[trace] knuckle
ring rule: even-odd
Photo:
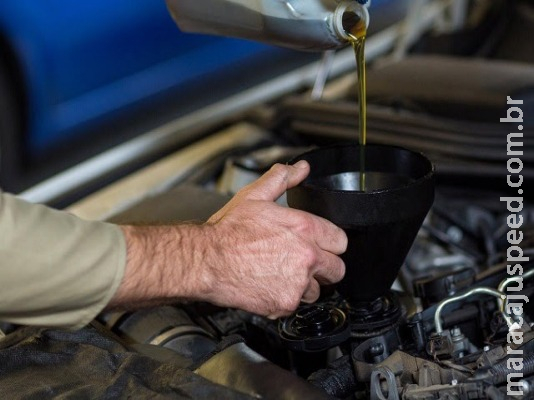
[[[306,214],[302,213],[299,213],[295,218],[295,223],[299,232],[306,234],[309,234],[313,229],[314,224],[311,215]]]
[[[253,194],[255,189],[252,185],[253,184],[249,184],[241,189],[234,195],[232,200],[235,202],[240,203],[250,198],[252,194]]]
[[[272,174],[280,176],[282,178],[286,178],[288,174],[288,171],[286,166],[282,164],[278,163],[275,163],[270,169],[270,170]]]
[[[267,174],[269,175],[270,179],[274,180],[279,184],[281,184],[287,181],[289,177],[289,172],[286,166],[282,164],[278,163],[277,163],[272,166]]]
[[[313,247],[309,245],[307,245],[302,249],[300,253],[301,259],[302,264],[304,264],[304,266],[308,268],[316,264],[318,259],[318,257],[317,253]]]

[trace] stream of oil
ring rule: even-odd
[[[366,124],[367,120],[366,115],[366,81],[365,58],[365,49],[366,29],[364,21],[360,21],[347,33],[355,53],[357,67],[358,81],[358,87],[359,119],[359,136],[360,154],[359,177],[359,191],[366,191],[366,182],[365,149],[367,138],[367,128]]]

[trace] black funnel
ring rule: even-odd
[[[355,145],[339,145],[313,150],[298,157],[292,161],[307,160],[311,166],[310,176],[298,186],[287,192],[289,206],[326,218],[345,230],[349,239],[347,251],[342,257],[346,265],[346,275],[337,287],[341,295],[352,303],[372,301],[383,295],[390,289],[423,221],[433,202],[434,196],[433,168],[431,162],[421,154],[398,147],[378,145],[367,145],[365,150],[366,192],[359,191],[360,146]]]

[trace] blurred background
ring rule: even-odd
[[[0,5],[0,186],[7,191],[26,194],[30,200],[67,205],[65,192],[75,199],[144,165],[208,135],[213,127],[255,105],[307,90],[313,83],[322,54],[291,51],[242,40],[182,33],[174,24],[163,1],[138,0],[133,7],[127,0],[79,2],[66,2],[62,0],[3,0]],[[367,59],[371,65],[403,59],[408,54],[436,54],[475,59],[500,59],[523,64],[533,62],[534,50],[530,37],[533,32],[533,11],[531,1],[485,1],[373,0],[371,7],[371,42]],[[427,76],[425,86],[432,82],[437,85],[433,93],[443,92],[442,98],[455,98],[459,94],[441,79],[432,79],[432,71],[452,70],[457,66],[434,60],[430,63],[391,68],[370,80],[370,100],[414,106],[417,100],[415,77]],[[102,157],[76,175],[69,175],[45,195],[26,191],[102,153],[110,156],[106,159]],[[352,55],[345,53],[330,67],[331,77],[355,71]],[[427,104],[433,111],[457,114],[465,109],[463,103],[434,101]],[[413,77],[393,88],[390,79],[402,71],[403,77]],[[267,91],[263,85],[274,80],[278,82]],[[114,154],[104,152],[122,145]],[[494,115],[494,109],[488,108],[485,114]],[[141,136],[145,141],[131,142]]]

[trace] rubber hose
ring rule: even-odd
[[[503,383],[507,381],[507,376],[512,373],[517,373],[521,372],[525,376],[529,375],[534,373],[534,354],[530,354],[523,358],[523,369],[519,371],[512,369],[508,368],[506,362],[510,357],[508,357],[493,366],[490,370],[494,376],[494,383],[497,384]]]

